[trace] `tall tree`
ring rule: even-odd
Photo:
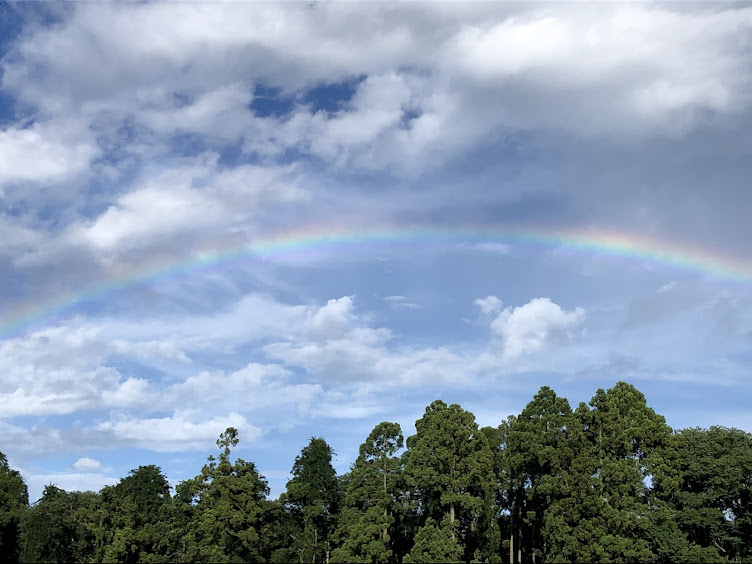
[[[294,544],[301,560],[305,562],[328,562],[332,546],[331,537],[336,525],[340,506],[340,492],[336,472],[331,463],[334,452],[323,438],[312,437],[308,445],[302,449],[301,453],[295,460],[292,470],[292,479],[288,482],[283,501],[298,521],[300,528]]]
[[[20,541],[21,519],[28,505],[28,490],[19,472],[10,468],[6,456],[0,452],[0,552],[6,561],[12,563],[18,561],[20,553]]]
[[[80,555],[76,553],[76,530],[75,509],[72,497],[65,491],[53,485],[47,485],[44,490],[42,498],[26,511],[22,523],[22,541],[21,562],[70,562],[80,560]]]
[[[263,524],[264,501],[269,492],[267,482],[258,472],[254,464],[239,458],[233,463],[230,458],[231,450],[239,442],[237,429],[231,427],[222,433],[217,441],[220,452],[218,459],[210,456],[200,475],[178,485],[178,510],[188,517],[185,527],[185,537],[180,550],[180,558],[189,561],[231,562],[238,561],[257,561],[261,559],[261,546],[259,531]]]
[[[472,559],[476,548],[467,543],[470,533],[476,531],[483,513],[484,501],[488,492],[493,489],[493,454],[485,434],[479,431],[474,415],[455,404],[449,406],[440,400],[436,400],[427,407],[424,416],[416,422],[416,434],[408,438],[405,459],[405,473],[407,484],[414,489],[420,502],[420,513],[424,522],[430,517],[437,523],[446,523],[452,539],[462,547],[467,559]]]
[[[146,562],[168,556],[172,552],[169,545],[170,531],[169,515],[170,501],[170,488],[166,478],[159,467],[152,465],[146,465],[130,471],[129,475],[112,488],[105,488],[102,494],[103,501],[112,519],[113,529],[113,538],[109,553],[121,562]]]
[[[682,481],[675,500],[679,525],[694,544],[714,549],[731,561],[752,561],[752,434],[740,430],[714,426],[709,429],[685,429],[677,434],[677,467]]]
[[[394,516],[396,501],[396,478],[401,469],[401,460],[394,454],[403,447],[404,440],[399,423],[382,422],[374,428],[364,443],[360,446],[359,455],[351,470],[344,500],[344,505],[338,528],[338,536],[342,541],[342,546],[333,551],[332,562],[388,562],[392,556],[390,529],[395,520]]]
[[[515,476],[515,484],[510,493],[512,503],[510,509],[515,527],[517,543],[517,554],[522,554],[525,560],[539,562],[547,550],[543,536],[543,516],[551,501],[558,493],[558,488],[563,471],[571,461],[571,449],[566,448],[564,438],[573,421],[571,408],[567,400],[559,396],[549,387],[544,385],[510,426],[507,447],[511,475]]]
[[[594,560],[605,561],[624,560],[649,562],[657,559],[646,531],[650,520],[649,490],[654,470],[658,472],[663,464],[663,451],[670,443],[671,431],[664,419],[647,406],[644,395],[627,383],[620,382],[607,391],[598,389],[589,406],[581,403],[576,412],[580,427],[568,429],[565,445],[575,454],[568,470],[562,473],[562,496],[551,503],[546,515],[543,536],[550,548],[549,561]]]

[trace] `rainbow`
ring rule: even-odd
[[[8,339],[34,327],[48,323],[62,315],[75,313],[86,304],[106,299],[140,285],[180,279],[226,268],[234,262],[253,257],[268,260],[287,255],[305,255],[318,252],[345,253],[349,250],[367,248],[380,249],[385,246],[414,245],[437,247],[467,244],[488,244],[531,245],[552,248],[560,247],[574,252],[619,257],[671,267],[748,285],[752,284],[752,261],[735,258],[712,251],[632,234],[610,232],[603,230],[510,230],[467,228],[438,229],[421,227],[366,229],[336,229],[319,227],[288,231],[278,235],[224,248],[208,248],[190,258],[177,261],[156,261],[127,272],[114,275],[87,288],[60,296],[41,304],[22,304],[0,314],[0,340]]]

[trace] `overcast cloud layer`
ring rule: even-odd
[[[173,483],[197,474],[219,433],[230,425],[240,429],[240,455],[257,463],[278,495],[295,456],[311,434],[324,436],[338,453],[337,468],[345,472],[371,428],[381,420],[399,421],[408,435],[427,404],[438,397],[461,404],[487,426],[520,411],[542,384],[576,403],[622,379],[635,384],[673,427],[720,424],[752,430],[750,366],[752,359],[752,66],[752,5],[744,3],[232,3],[2,3],[0,20],[0,449],[25,476],[35,499],[50,481],[68,489],[100,488],[142,464],[159,464]],[[508,240],[386,241],[244,256],[123,286],[119,281],[297,233],[433,230],[449,234],[461,228],[501,232],[597,232],[644,238],[720,258],[750,275],[732,280],[709,270],[683,270],[655,261]]]

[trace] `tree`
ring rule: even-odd
[[[677,457],[676,466],[681,479],[675,502],[679,526],[696,545],[713,549],[732,561],[752,561],[752,434],[740,430],[714,426],[707,430],[696,428],[683,430],[676,435]]]
[[[42,498],[27,510],[22,521],[22,541],[21,562],[67,562],[79,560],[75,550],[76,546],[75,539],[76,534],[75,517],[75,510],[71,497],[63,490],[53,485],[47,485],[44,490]]]
[[[109,529],[108,542],[104,552],[104,558],[130,563],[150,561],[155,558],[165,557],[173,551],[169,545],[170,531],[169,513],[170,501],[169,485],[160,468],[153,465],[146,465],[133,470],[115,486],[104,488],[102,492],[102,502],[109,521]]]
[[[483,511],[484,501],[488,492],[493,489],[493,454],[485,434],[480,432],[473,414],[454,404],[447,406],[442,400],[436,400],[426,408],[424,416],[416,422],[416,434],[407,439],[408,450],[404,453],[406,482],[416,493],[420,506],[419,511],[424,524],[430,516],[434,522],[445,522],[451,537],[466,551],[465,558],[472,559],[476,548],[466,542],[471,534],[477,530]]]
[[[446,521],[439,527],[430,516],[424,525],[416,534],[414,545],[404,559],[405,564],[434,563],[438,562],[445,563],[458,563],[463,561],[463,548],[457,541],[456,536],[453,532],[451,524]]]
[[[552,502],[544,518],[543,536],[550,548],[548,561],[592,560],[603,561],[637,561],[648,562],[656,560],[647,531],[650,521],[650,490],[654,472],[662,472],[664,451],[670,444],[671,431],[664,419],[647,406],[643,394],[627,383],[620,382],[607,391],[598,389],[589,406],[581,403],[575,413],[578,424],[568,429],[563,446],[573,452],[572,464],[562,474],[560,496]]]
[[[360,446],[359,455],[350,471],[337,537],[342,540],[342,546],[333,551],[332,562],[387,562],[392,555],[390,528],[395,521],[394,514],[396,510],[396,478],[401,469],[401,461],[395,454],[403,445],[404,439],[398,423],[382,422],[374,428],[364,443]]]
[[[543,535],[543,516],[553,498],[557,496],[562,473],[571,461],[571,450],[565,448],[564,439],[572,422],[572,412],[567,399],[557,396],[551,388],[544,386],[527,405],[520,415],[511,422],[508,433],[507,456],[510,474],[514,477],[510,497],[510,511],[515,527],[518,555],[525,554],[534,564],[547,552]]]
[[[295,537],[294,545],[301,561],[310,562],[319,562],[328,561],[331,549],[331,535],[336,525],[339,512],[340,495],[336,473],[331,463],[334,452],[323,438],[312,437],[308,445],[302,449],[301,453],[295,460],[292,470],[293,477],[287,484],[287,490],[282,499],[301,527]]]
[[[19,472],[10,468],[6,456],[0,452],[0,552],[7,562],[17,562],[20,554],[20,535],[21,519],[28,505],[28,490]]]
[[[230,459],[231,449],[239,443],[237,428],[230,427],[220,435],[217,444],[221,449],[218,460],[210,456],[200,475],[178,485],[178,512],[184,514],[185,530],[184,542],[179,548],[181,558],[188,561],[232,562],[237,561],[258,561],[261,557],[259,531],[263,523],[264,501],[269,492],[267,482],[258,472],[254,464],[239,458],[233,464]]]

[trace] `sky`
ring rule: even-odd
[[[541,386],[550,386],[574,406],[622,379],[636,386],[673,428],[720,425],[752,430],[752,65],[752,5],[740,2],[462,3],[312,2],[303,3],[2,2],[0,15],[0,449],[25,478],[33,502],[49,482],[69,490],[99,490],[141,465],[158,464],[173,485],[198,474],[224,428],[239,429],[238,456],[255,462],[276,496],[283,490],[295,457],[312,436],[323,436],[336,452],[335,469],[346,472],[371,429],[381,421],[397,421],[409,436],[428,403],[438,398],[473,412],[480,425],[495,425],[524,408]]]

